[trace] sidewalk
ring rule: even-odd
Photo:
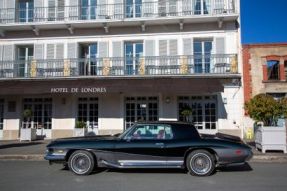
[[[52,140],[43,140],[28,142],[21,142],[17,140],[13,141],[0,141],[0,161],[3,160],[24,160],[39,161],[44,160],[44,156],[46,148],[46,145]],[[284,154],[280,152],[268,152],[264,154],[256,150],[255,149],[252,145],[254,155],[250,162],[270,162],[287,163],[287,154]]]

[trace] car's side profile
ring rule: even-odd
[[[176,122],[152,122],[150,123],[137,123],[122,134],[117,136],[100,136],[76,138],[59,139],[50,143],[47,147],[47,152],[45,157],[50,163],[59,162],[67,164],[70,170],[79,175],[89,175],[95,167],[116,168],[187,168],[192,175],[201,176],[207,176],[213,173],[216,166],[237,163],[243,163],[252,157],[252,150],[240,140],[233,137],[229,137],[224,135],[220,137],[214,136],[200,135],[192,124]]]

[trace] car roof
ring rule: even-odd
[[[193,125],[192,123],[177,121],[139,121],[141,122],[136,122],[136,124],[161,124],[176,125]]]

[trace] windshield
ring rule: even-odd
[[[127,133],[128,135],[129,133],[133,128],[135,125],[134,123],[134,125],[127,129],[121,134],[117,137],[121,139],[123,139],[125,136],[126,138]]]

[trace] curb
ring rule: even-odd
[[[30,155],[0,155],[0,161],[9,161],[13,160],[18,161],[45,161],[44,156],[44,155],[37,154],[34,154]],[[282,156],[270,155],[254,155],[252,159],[248,162],[256,162],[261,163],[259,162],[266,163],[287,163],[287,155]]]
[[[44,155],[34,154],[32,155],[0,155],[0,161],[6,161],[15,160],[30,161],[44,161]]]

